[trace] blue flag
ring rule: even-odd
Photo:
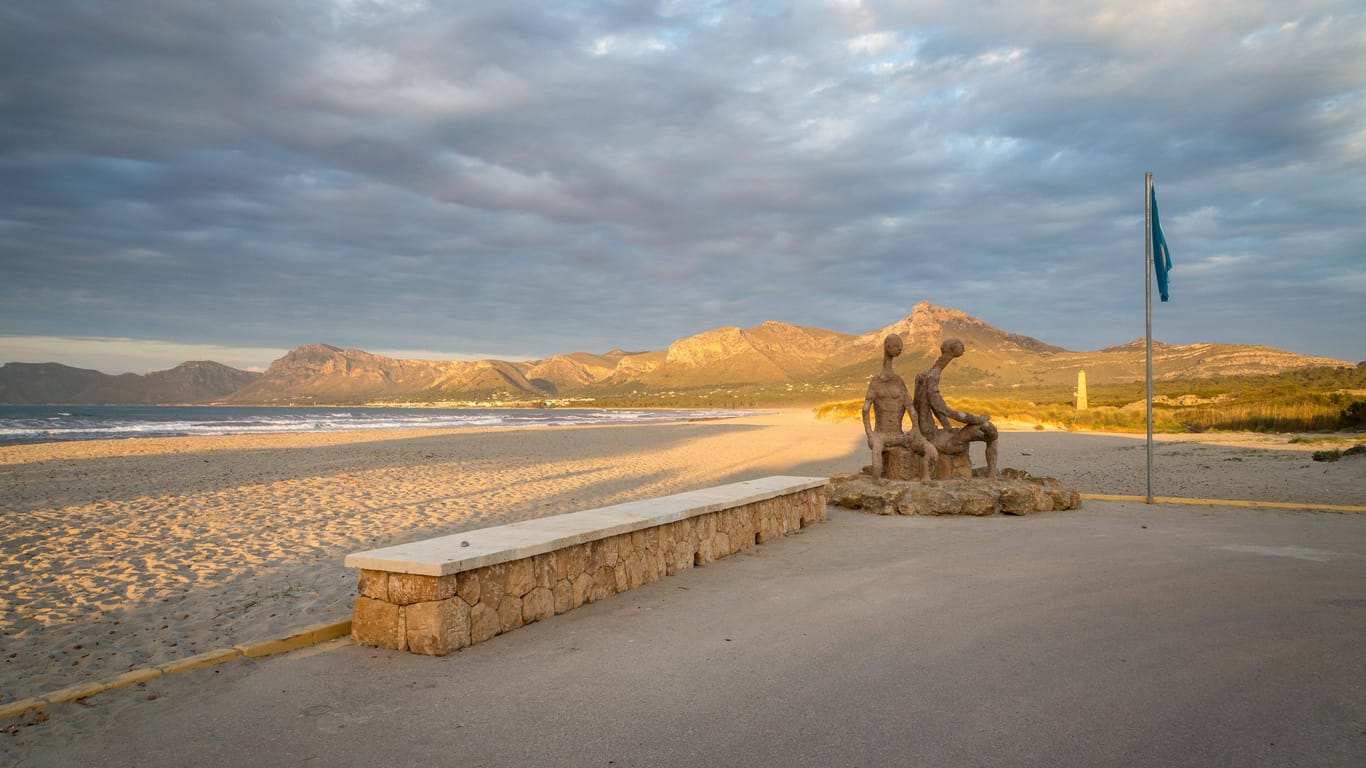
[[[1153,260],[1160,297],[1163,302],[1168,301],[1168,274],[1172,266],[1169,250],[1160,224],[1154,186],[1150,188],[1151,222],[1151,236],[1153,252]]]

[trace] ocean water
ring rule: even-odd
[[[167,406],[0,406],[0,445],[82,440],[201,435],[256,434],[413,428],[497,427],[541,427],[656,423],[668,421],[725,419],[754,412],[719,409],[669,410],[629,409],[477,409],[435,408]]]

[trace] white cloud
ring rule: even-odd
[[[880,55],[892,49],[898,45],[898,37],[895,32],[883,30],[876,32],[862,34],[847,41],[846,45],[851,53],[874,56]]]
[[[604,35],[593,40],[590,50],[594,56],[609,56],[613,55],[632,56],[638,56],[669,51],[675,48],[675,43],[661,36],[640,35]]]
[[[372,23],[382,19],[414,15],[428,8],[429,4],[424,0],[330,0],[332,6],[330,16],[332,22],[336,27],[360,23]]]
[[[952,2],[729,5],[702,0],[653,4],[342,2],[318,10],[287,3],[132,4],[116,15],[70,0],[51,0],[0,27],[8,67],[0,75],[0,329],[45,338],[197,339],[235,350],[326,341],[373,350],[518,350],[537,357],[571,349],[662,348],[685,332],[773,319],[860,333],[902,316],[921,298],[1000,318],[1014,330],[1077,349],[1132,339],[1124,309],[1132,266],[1116,254],[1142,253],[1141,173],[1154,170],[1178,277],[1171,307],[1185,340],[1221,340],[1229,329],[1266,332],[1264,343],[1360,360],[1366,319],[1352,268],[1361,261],[1366,203],[1366,17],[1348,4],[1249,0],[1172,3]],[[1335,313],[1331,327],[1300,311],[1267,328],[1247,296],[1272,296]],[[1199,308],[1181,301],[1195,289],[1178,276],[1205,268],[1222,279],[1201,282]],[[1287,291],[1265,259],[1293,264],[1306,276]],[[216,354],[184,350],[153,363],[130,357],[133,371]],[[885,275],[908,288],[871,293],[856,276]],[[1032,279],[1053,272],[1077,276],[1077,284]]]
[[[1180,278],[1207,275],[1229,275],[1240,268],[1263,262],[1260,258],[1253,254],[1245,253],[1218,253],[1198,260],[1173,266],[1174,278]]]
[[[853,119],[823,117],[804,121],[800,126],[801,137],[793,146],[799,150],[816,151],[832,151],[844,146],[855,136],[857,124]]]
[[[422,56],[405,56],[370,45],[336,45],[322,50],[312,64],[287,88],[301,103],[320,103],[343,110],[368,114],[370,119],[379,122],[398,115],[427,119],[443,116],[461,116],[512,108],[531,97],[531,90],[523,80],[500,66],[487,64],[464,71],[440,71],[440,52],[432,52],[433,60]]]

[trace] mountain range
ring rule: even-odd
[[[1001,387],[1072,384],[1081,369],[1092,383],[1135,381],[1144,378],[1144,340],[1090,352],[1070,351],[1027,336],[1005,332],[961,311],[919,302],[906,317],[888,326],[859,335],[770,321],[751,328],[721,327],[676,341],[663,351],[558,354],[538,361],[438,361],[398,359],[316,343],[298,347],[272,363],[264,373],[243,371],[209,361],[188,362],[166,371],[115,376],[53,363],[8,363],[0,368],[0,404],[307,404],[461,402],[570,400],[734,388],[780,391],[798,387],[830,390],[860,386],[880,367],[882,340],[892,331],[901,334],[906,350],[896,364],[904,375],[926,368],[936,357],[943,338],[963,339],[968,353],[944,373],[945,386]],[[1307,356],[1261,346],[1204,343],[1175,346],[1154,341],[1154,376],[1159,379],[1206,378],[1223,375],[1270,374],[1309,366],[1352,366],[1344,360]]]

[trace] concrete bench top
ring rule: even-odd
[[[822,477],[772,476],[661,497],[479,529],[351,554],[344,561],[345,567],[434,576],[448,575],[545,553],[577,544],[632,532],[823,486],[829,481]]]

